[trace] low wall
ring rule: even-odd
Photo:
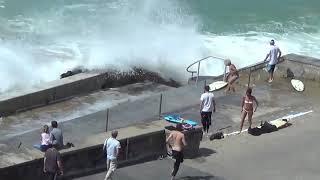
[[[134,164],[140,161],[148,160],[157,158],[161,155],[166,155],[165,134],[164,130],[154,132],[141,135],[120,140],[121,146],[121,150],[119,156],[119,167],[121,167],[129,165]],[[93,146],[68,152],[62,153],[62,159],[64,167],[65,175],[62,179],[69,179],[94,173],[100,172],[106,169],[105,158],[102,152],[102,148],[103,144]],[[0,180],[26,180],[45,179],[43,171],[43,159],[37,159],[35,160],[15,165],[0,169]]]
[[[278,68],[280,76],[284,77],[288,77],[290,78],[295,77],[295,78],[311,80],[320,81],[320,59],[304,56],[293,54],[289,54],[284,56],[283,55],[284,62],[280,64],[279,64]]]
[[[184,133],[187,145],[184,150],[184,156],[187,158],[193,158],[199,155],[200,151],[199,147],[203,136],[202,126],[196,126],[195,128],[187,131],[182,132]],[[165,129],[166,137],[168,137],[171,131],[175,129],[173,126],[166,126]],[[168,146],[167,149],[169,151],[171,150]]]
[[[6,94],[2,94],[0,97],[0,116],[7,116],[15,113],[61,101],[71,98],[78,95],[85,94],[102,89],[121,86],[134,83],[146,81],[146,80],[175,87],[179,87],[181,85],[175,81],[163,79],[161,76],[156,73],[141,69],[134,68],[132,72],[128,72],[124,73],[115,71],[111,71],[103,73],[82,73],[72,76],[51,82],[43,84],[39,87],[34,87],[33,89],[24,91],[13,92]]]
[[[26,92],[18,92],[13,94],[3,95],[0,102],[0,112],[2,116],[7,116],[14,113],[37,107],[46,105],[60,101],[70,98],[77,95],[94,91],[100,89],[105,80],[103,79],[105,78],[103,74],[80,74],[73,76],[41,85],[44,87],[38,87]]]

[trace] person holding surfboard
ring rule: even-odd
[[[201,95],[200,100],[201,100],[200,105],[200,109],[201,121],[203,126],[203,130],[204,134],[208,133],[210,127],[212,122],[211,121],[212,112],[215,112],[216,109],[215,104],[214,95],[213,93],[208,90],[210,90],[209,86],[205,86],[204,90],[205,92]]]
[[[264,63],[269,57],[269,62],[267,66],[268,74],[269,72],[269,77],[268,82],[271,83],[274,79],[274,72],[276,64],[278,64],[278,62],[281,56],[281,50],[275,45],[275,41],[273,39],[270,41],[270,45],[271,47],[269,53],[267,54],[265,60],[264,58]]]
[[[246,91],[246,95],[243,97],[241,105],[241,117],[240,132],[238,133],[241,133],[246,116],[248,116],[249,125],[249,129],[251,129],[252,121],[253,112],[255,112],[256,111],[258,106],[258,102],[256,98],[252,94],[252,88],[248,87],[248,89]],[[254,102],[256,105],[255,109],[254,107]]]
[[[228,66],[229,66],[229,72],[226,78],[226,79],[228,83],[228,85],[226,91],[225,91],[226,93],[232,90],[234,93],[235,91],[234,82],[239,78],[239,74],[237,69],[235,65],[230,62],[232,61],[228,59],[224,61],[225,65]]]

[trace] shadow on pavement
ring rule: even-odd
[[[216,150],[205,148],[201,148],[199,149],[200,153],[199,156],[203,157],[207,157],[218,152],[214,151]]]

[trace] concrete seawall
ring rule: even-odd
[[[94,91],[101,88],[104,81],[104,74],[88,73],[83,73],[77,75],[66,78],[48,83],[43,84],[40,86],[27,91],[14,92],[0,96],[0,111],[2,116],[6,116],[17,112],[22,111],[33,108],[46,105],[67,99],[77,95]]]
[[[162,155],[166,155],[165,136],[164,130],[154,132],[122,139],[120,140],[121,146],[121,150],[119,160],[119,166],[125,166],[139,162],[148,159],[155,159]],[[68,152],[62,153],[62,158],[64,166],[65,175],[64,178],[67,179],[81,176],[92,173],[100,172],[106,170],[105,159],[102,150],[102,144],[96,145]],[[43,158],[34,160],[0,169],[0,175],[1,179],[6,180],[12,179],[17,180],[24,180],[45,179],[43,171]]]
[[[311,80],[320,81],[320,59],[313,58],[311,57],[303,56],[295,54],[289,54],[284,56],[283,55],[284,62],[279,65],[278,67],[282,77],[293,77],[301,79]]]
[[[121,86],[127,84],[149,80],[155,82],[164,84],[176,87],[180,85],[176,82],[171,80],[166,80],[160,77],[158,74],[140,69],[134,69],[134,72],[124,73],[115,72],[95,73],[82,73],[72,76],[51,82],[45,83],[26,91],[18,91],[0,95],[0,116],[7,116],[22,111],[54,103],[68,99],[78,95],[85,94],[102,89],[110,87]],[[276,74],[276,76],[288,77],[288,71],[293,73],[295,77],[316,80],[320,80],[320,60],[315,58],[293,54],[289,54],[282,57],[282,63],[279,64],[278,69],[280,73]],[[254,71],[265,67],[265,63],[261,62],[239,69],[239,71]],[[214,79],[219,79],[224,76],[219,76]]]
[[[14,91],[9,93],[0,95],[0,116],[6,116],[22,111],[28,110],[34,108],[43,106],[65,100],[81,94],[86,94],[102,89],[121,86],[134,83],[146,81],[146,80],[165,85],[176,87],[180,86],[180,84],[172,80],[166,80],[161,77],[156,73],[140,69],[135,69],[131,72],[123,73],[115,71],[106,72],[100,73],[82,73],[72,76],[36,86],[31,89],[27,90]]]
[[[124,167],[142,162],[156,159],[163,155],[166,156],[167,152],[166,141],[166,133],[165,126],[168,125],[165,121],[159,121],[148,124],[145,124],[146,129],[142,129],[138,131],[137,127],[131,127],[119,129],[119,134],[123,134],[124,138],[120,138],[121,149],[119,155],[119,167]],[[105,158],[102,151],[103,142],[106,137],[106,133],[102,133],[83,140],[82,146],[78,149],[69,151],[70,150],[62,150],[62,158],[65,174],[63,179],[70,179],[104,171],[106,170]],[[43,158],[39,158],[37,159],[14,165],[6,167],[0,169],[0,178],[5,180],[9,179],[20,180],[25,180],[44,179],[43,166]],[[187,157],[195,157],[199,152],[199,147],[202,136],[202,131],[201,127],[196,127],[195,129],[186,132],[186,140],[189,146],[185,152]]]

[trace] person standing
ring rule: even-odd
[[[59,151],[59,149],[63,149],[64,148],[63,139],[63,135],[62,130],[58,128],[58,124],[57,121],[52,121],[51,123],[52,129],[50,133],[50,139],[53,145],[56,145],[56,147]]]
[[[214,95],[213,93],[209,92],[209,86],[205,86],[204,90],[205,92],[201,95],[200,100],[200,110],[201,120],[203,127],[203,131],[204,133],[208,133],[209,131],[209,129],[212,123],[211,116],[212,116],[212,112],[215,112],[216,108],[215,106],[216,106],[215,102]]]
[[[246,95],[243,97],[241,107],[241,117],[240,132],[238,133],[241,133],[246,116],[248,116],[249,125],[249,129],[251,129],[252,121],[253,112],[256,112],[258,105],[259,105],[257,99],[252,94],[252,88],[249,87],[246,91]],[[254,102],[256,105],[255,109],[254,107]]]
[[[228,83],[228,85],[226,91],[225,91],[226,93],[232,90],[234,93],[235,91],[234,82],[239,78],[239,74],[237,69],[235,65],[231,63],[231,60],[227,59],[228,60],[224,60],[226,61],[224,62],[226,66],[229,66],[229,72],[226,78]]]
[[[172,178],[171,179],[173,180],[175,177],[179,169],[180,165],[184,160],[183,150],[186,145],[187,145],[184,134],[182,133],[183,129],[183,127],[181,123],[178,123],[176,126],[176,130],[172,131],[166,140],[166,142],[167,144],[171,142],[172,151],[172,155],[175,160],[174,166],[171,174]]]
[[[105,180],[110,180],[115,171],[117,167],[117,158],[119,154],[119,149],[121,148],[120,143],[117,139],[116,139],[118,135],[118,131],[115,130],[111,132],[111,137],[105,140],[103,147],[103,151],[107,156],[106,165],[107,163],[107,173],[105,177]]]
[[[56,148],[57,144],[54,144],[53,146],[46,150],[44,157],[44,166],[43,170],[49,180],[56,180],[56,179],[58,175],[63,175],[63,168],[59,151]]]
[[[270,41],[270,45],[271,47],[269,53],[267,54],[265,60],[264,58],[264,63],[269,57],[269,62],[267,66],[268,74],[269,72],[269,77],[268,82],[271,83],[274,79],[274,72],[276,64],[278,64],[279,60],[281,56],[281,50],[275,45],[275,41],[273,39]]]

